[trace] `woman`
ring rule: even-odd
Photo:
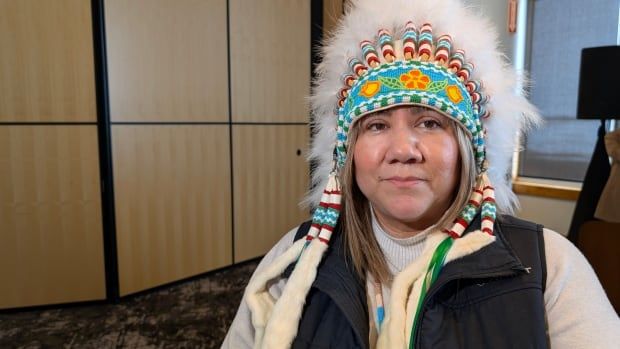
[[[408,348],[554,347],[591,348],[618,344],[620,324],[591,268],[576,249],[556,233],[508,215],[517,204],[506,178],[517,132],[539,120],[534,108],[516,90],[519,82],[495,47],[496,37],[488,22],[467,10],[457,0],[355,0],[332,38],[325,45],[312,103],[318,133],[312,144],[312,158],[320,163],[312,178],[318,190],[308,197],[315,207],[312,220],[289,232],[266,256],[255,271],[223,346],[227,348],[349,347]]]

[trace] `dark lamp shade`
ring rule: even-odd
[[[577,119],[615,119],[620,118],[620,88],[617,87],[620,83],[620,69],[617,68],[620,61],[620,46],[606,46],[602,47],[586,48],[582,50],[579,83],[577,114]]]

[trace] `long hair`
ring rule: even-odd
[[[361,123],[359,119],[350,131],[347,159],[340,175],[343,193],[343,210],[341,216],[346,249],[351,260],[355,271],[360,277],[365,278],[368,271],[377,282],[386,283],[394,277],[390,272],[385,258],[375,237],[372,228],[370,205],[368,200],[361,191],[355,180],[355,168],[353,154]],[[434,226],[441,228],[451,226],[454,220],[465,205],[472,191],[476,177],[475,162],[472,146],[466,131],[455,121],[449,118],[449,127],[452,127],[455,133],[459,150],[460,170],[461,177],[453,193],[453,203]]]

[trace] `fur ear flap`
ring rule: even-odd
[[[252,323],[255,330],[255,345],[262,343],[263,339],[264,330],[271,315],[275,302],[268,290],[268,285],[270,281],[280,276],[288,266],[296,260],[300,254],[305,244],[305,240],[301,239],[293,244],[285,253],[279,256],[276,260],[260,273],[255,274],[246,288],[245,294],[248,305],[252,315]]]
[[[310,288],[316,277],[319,264],[325,252],[339,217],[341,208],[341,187],[336,172],[332,172],[325,187],[320,205],[314,212],[312,221],[305,239],[300,239],[268,268],[257,275],[249,284],[247,297],[255,330],[255,347],[266,348],[289,348],[296,335],[304,304]],[[282,274],[285,268],[296,260],[297,261],[279,299],[275,302],[268,292],[267,285],[269,281]]]
[[[416,280],[420,279],[427,267],[432,255],[439,244],[446,236],[444,233],[437,231],[432,233],[427,237],[424,250],[421,256],[397,275],[392,283],[390,303],[387,310],[385,319],[377,344],[377,348],[402,348],[406,340],[405,325],[408,315],[406,312],[407,298],[413,285],[415,284]]]
[[[307,295],[312,284],[316,277],[319,263],[328,245],[317,238],[312,240],[301,256],[282,293],[282,295],[275,305],[270,319],[265,330],[262,348],[277,349],[290,347],[297,333],[298,325],[300,320]]]

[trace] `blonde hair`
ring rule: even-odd
[[[352,261],[354,269],[363,279],[368,271],[377,282],[386,283],[393,277],[390,272],[385,258],[374,236],[369,202],[357,185],[355,178],[355,170],[353,152],[359,131],[361,122],[358,120],[353,126],[349,134],[348,155],[344,166],[340,174],[343,193],[343,207],[341,218],[346,249]],[[476,175],[475,161],[472,146],[466,130],[456,121],[450,119],[450,125],[455,131],[459,152],[461,178],[458,182],[455,190],[453,203],[435,225],[440,228],[451,227],[454,221],[468,201],[474,186]]]

